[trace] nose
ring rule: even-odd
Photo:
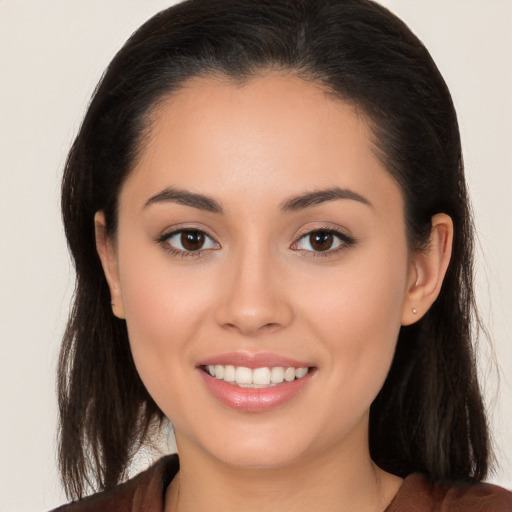
[[[226,271],[222,274],[220,287],[223,291],[222,298],[216,309],[216,320],[219,325],[226,329],[238,332],[246,336],[256,336],[265,332],[273,332],[283,328],[290,324],[293,318],[293,308],[288,296],[282,270],[267,251],[258,249],[251,250],[247,249],[239,254],[226,264]]]

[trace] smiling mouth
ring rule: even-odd
[[[309,373],[312,368],[306,367],[284,367],[280,366],[272,367],[262,367],[252,369],[244,366],[222,365],[208,365],[202,367],[203,371],[214,378],[242,388],[266,388],[276,386],[285,382],[290,382],[301,379]]]

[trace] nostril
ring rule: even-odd
[[[279,324],[275,322],[270,322],[272,323],[268,323],[262,326],[260,329],[268,330],[272,330],[280,327],[280,324]]]
[[[223,324],[222,327],[229,331],[237,331],[247,335],[256,334],[266,332],[272,332],[281,328],[281,324],[277,322],[269,322],[260,324],[256,322],[252,323],[245,321],[236,323],[228,322]]]

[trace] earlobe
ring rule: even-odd
[[[409,325],[414,323],[423,316],[438,297],[451,257],[453,237],[453,223],[451,217],[443,213],[433,215],[429,244],[425,250],[416,251],[412,262],[407,291],[402,310],[402,325]]]
[[[107,234],[105,218],[103,211],[97,211],[94,218],[95,228],[96,249],[99,256],[110,291],[111,297],[111,302],[113,314],[119,318],[124,318],[124,309],[119,278],[118,266],[115,251],[112,240]]]

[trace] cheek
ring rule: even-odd
[[[187,332],[197,328],[206,304],[210,299],[208,295],[210,287],[203,285],[208,276],[207,265],[194,265],[194,263],[179,265],[173,264],[171,257],[163,248],[155,247],[155,242],[151,241],[143,243],[139,240],[131,240],[129,234],[121,240],[119,253],[124,256],[119,262],[121,286],[128,329],[134,342],[157,345],[163,341],[167,346],[174,339],[188,338]],[[173,336],[174,332],[180,336]]]
[[[321,293],[303,293],[302,297],[307,297],[308,319],[318,338],[323,340],[331,356],[333,387],[353,391],[345,394],[350,403],[345,405],[361,408],[370,404],[380,389],[387,375],[394,353],[401,322],[402,305],[405,295],[407,280],[407,253],[405,249],[401,252],[394,252],[395,258],[378,258],[378,251],[370,251],[370,258],[363,255],[353,264],[347,264],[346,269],[341,267],[332,272],[329,280],[324,279]]]
[[[384,326],[388,325],[394,331],[400,323],[402,304],[406,293],[407,275],[407,254],[405,250],[390,254],[383,248],[380,252],[384,257],[379,257],[379,251],[367,251],[352,255],[347,263],[326,272],[324,276],[314,276],[308,284],[309,291],[304,294],[309,304],[316,310],[315,315],[323,318],[322,325],[340,329],[340,333],[349,329],[372,330],[376,327],[386,330]]]
[[[190,341],[196,338],[208,316],[207,310],[212,298],[208,295],[209,286],[198,286],[206,279],[197,271],[178,270],[169,263],[168,256],[163,250],[161,254],[154,250],[136,250],[137,244],[131,244],[131,251],[124,250],[124,257],[120,262],[120,276],[127,327],[131,349],[137,370],[149,392],[155,400],[167,413],[171,412],[165,403],[168,396],[178,396],[182,389],[175,384],[183,381],[184,372],[193,367],[193,360]]]

